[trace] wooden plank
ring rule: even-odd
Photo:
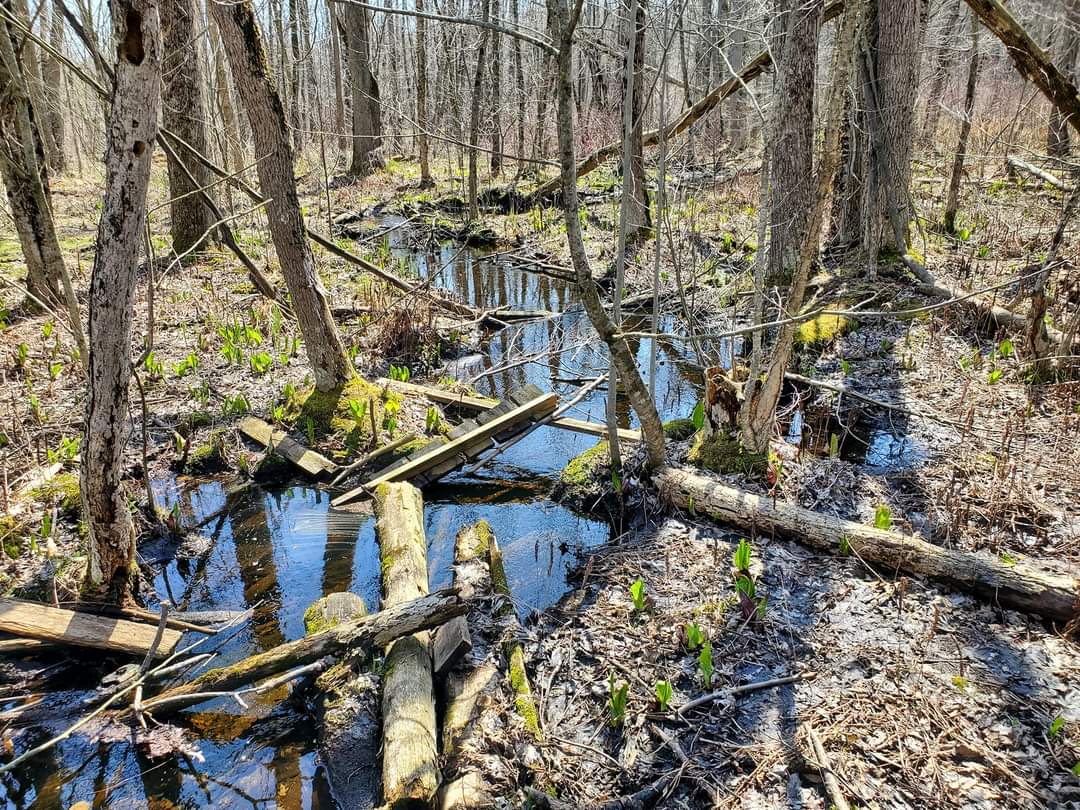
[[[338,465],[316,452],[306,448],[291,438],[283,431],[273,428],[267,423],[257,417],[249,416],[241,420],[239,427],[244,434],[265,447],[269,448],[294,464],[307,474],[317,479],[334,474],[339,469]]]
[[[436,675],[442,675],[448,671],[465,658],[472,648],[472,641],[466,616],[459,616],[438,628],[435,634],[432,646],[434,671]]]
[[[557,417],[550,420],[549,425],[553,427],[569,430],[575,432],[598,436],[602,438],[607,438],[608,432],[606,425],[567,417]],[[634,442],[641,442],[641,431],[619,428],[618,433],[620,440]]]
[[[482,439],[487,439],[499,433],[507,427],[531,418],[535,415],[549,413],[554,410],[558,402],[558,396],[552,392],[540,396],[455,439],[440,446],[435,450],[396,469],[380,474],[363,485],[334,499],[330,504],[337,506],[350,501],[370,491],[379,484],[395,480],[407,480],[458,456],[464,448],[468,448]]]
[[[157,630],[154,625],[52,607],[34,602],[0,597],[0,630],[18,637],[134,654],[144,657],[151,647]],[[181,632],[166,628],[156,651],[157,658],[171,654],[182,636]]]
[[[499,400],[486,397],[465,395],[433,387],[397,381],[386,378],[379,378],[376,382],[381,385],[403,393],[424,397],[434,402],[480,411],[494,407],[499,404]]]

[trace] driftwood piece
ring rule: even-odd
[[[333,795],[341,806],[355,810],[369,810],[376,806],[380,788],[376,766],[380,741],[379,730],[377,681],[369,673],[358,671],[355,661],[346,660],[337,663],[318,676],[315,683],[318,715],[318,753],[325,766]],[[309,607],[304,616],[306,630],[309,635],[367,615],[367,609],[363,599],[354,593],[338,592],[322,597]]]
[[[472,649],[472,641],[466,617],[458,617],[443,625],[436,631],[432,646],[433,667],[435,675],[442,676],[465,658]]]
[[[203,700],[203,693],[217,693],[231,691],[243,685],[279,674],[300,665],[316,662],[325,657],[339,655],[353,647],[361,650],[386,646],[396,638],[437,626],[468,611],[468,606],[453,588],[436,592],[292,642],[286,643],[228,666],[208,671],[191,682],[168,689],[155,698],[145,702],[144,708],[148,710],[167,701],[170,706],[176,708]]]
[[[275,429],[270,425],[257,417],[249,416],[240,421],[239,428],[245,435],[293,463],[309,476],[318,479],[332,475],[338,470],[338,465],[316,452],[304,447],[281,430]]]
[[[667,499],[673,504],[743,528],[786,534],[810,546],[832,551],[839,550],[842,539],[861,560],[897,570],[925,576],[974,593],[997,604],[1067,623],[1080,616],[1080,582],[1076,578],[1048,572],[1022,561],[1010,564],[978,554],[940,547],[916,538],[859,524],[737,489],[686,469],[666,468],[654,474],[654,481]]]
[[[438,757],[434,691],[428,633],[416,633],[396,639],[387,650],[383,689],[383,799],[389,805],[430,805],[439,785]],[[422,496],[418,489],[407,483],[384,483],[375,490],[375,505],[382,571],[383,604],[392,607],[428,593],[428,577]]]
[[[1058,189],[1063,190],[1067,189],[1066,183],[1054,175],[1030,163],[1026,162],[1014,155],[1009,155],[1007,158],[1007,164],[1012,172],[1021,172],[1029,174],[1046,183]]]
[[[153,647],[157,628],[144,623],[57,608],[33,602],[0,597],[0,631],[18,637],[145,656]],[[154,652],[156,658],[170,655],[183,635],[180,631],[166,629]]]

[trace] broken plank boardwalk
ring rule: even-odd
[[[144,656],[151,649],[157,630],[156,625],[93,614],[56,608],[35,602],[0,597],[0,630],[17,637]],[[156,657],[164,657],[172,653],[182,636],[181,632],[166,628],[155,651]]]
[[[248,416],[240,422],[239,428],[247,436],[263,446],[269,448],[297,466],[306,473],[316,479],[327,477],[337,472],[339,466],[318,453],[308,449],[291,438],[284,431],[275,429],[271,425],[256,417]]]
[[[474,419],[467,420],[453,429],[445,439],[439,438],[385,468],[362,485],[334,499],[330,504],[337,507],[371,492],[375,486],[384,482],[409,480],[419,488],[445,475],[499,442],[507,441],[521,431],[529,428],[534,421],[552,412],[557,407],[558,397],[556,393],[545,393],[532,384],[511,393],[508,398],[494,407],[484,411]]]

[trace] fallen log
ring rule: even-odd
[[[439,784],[438,757],[434,691],[428,633],[417,633],[397,638],[387,651],[383,683],[383,801],[390,806],[430,806]],[[382,576],[383,605],[391,608],[428,592],[428,578],[422,497],[418,488],[406,483],[383,483],[375,489],[376,529],[379,541]]]
[[[1020,172],[1027,173],[1048,184],[1058,189],[1063,190],[1067,189],[1066,183],[1054,175],[1034,165],[1024,161],[1014,155],[1007,155],[1007,164],[1010,170],[1014,174]]]
[[[309,476],[318,479],[335,474],[339,470],[338,465],[318,453],[307,448],[295,441],[285,432],[270,425],[257,417],[249,416],[240,421],[239,428],[244,434],[267,449],[280,455],[298,467]]]
[[[379,749],[378,687],[376,678],[360,669],[356,660],[346,660],[336,663],[318,676],[315,682],[316,707],[318,712],[318,753],[325,766],[332,793],[340,806],[359,809],[378,807],[379,782],[376,767]],[[368,615],[364,599],[354,593],[338,592],[321,598],[311,605],[304,615],[305,631],[309,635]]]
[[[203,693],[229,692],[243,685],[279,674],[300,665],[312,663],[329,656],[339,655],[352,648],[363,650],[386,646],[395,639],[418,631],[432,628],[468,611],[468,606],[453,588],[439,591],[285,644],[230,665],[209,671],[190,682],[166,690],[154,698],[143,702],[144,710],[152,710],[157,706],[180,708],[206,699]]]
[[[654,474],[653,479],[662,495],[672,504],[742,528],[776,532],[788,535],[810,546],[838,552],[843,542],[863,561],[926,577],[969,591],[1002,606],[1038,615],[1057,622],[1068,623],[1080,617],[1080,582],[1077,578],[1048,572],[1022,561],[1010,564],[974,553],[939,547],[920,539],[859,524],[731,487],[716,480],[685,469],[665,468]]]

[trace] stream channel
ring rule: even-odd
[[[94,724],[0,779],[0,806],[9,808],[136,807],[157,808],[235,807],[336,808],[315,748],[314,719],[285,688],[248,700],[246,708],[227,698],[188,709],[179,723],[188,729],[186,749],[153,759],[120,725]],[[228,663],[304,635],[303,612],[318,597],[335,591],[354,590],[374,609],[379,601],[379,562],[373,517],[360,511],[330,509],[330,493],[304,484],[254,490],[201,530],[214,542],[209,553],[197,558],[164,560],[154,584],[157,596],[189,610],[254,609],[251,619],[222,649],[215,665]],[[484,517],[500,541],[517,610],[522,619],[555,603],[567,591],[566,574],[583,552],[611,540],[611,526],[553,503],[547,496],[565,463],[598,441],[594,437],[542,426],[472,476],[456,472],[424,491],[431,588],[449,584],[455,534],[462,527]],[[483,353],[454,361],[443,373],[474,383],[480,393],[499,398],[529,382],[568,399],[586,381],[607,370],[607,357],[567,281],[511,265],[506,259],[449,243],[426,252],[409,248],[399,221],[384,220],[390,250],[416,274],[481,309],[507,308],[558,312],[557,317],[516,323],[486,336]],[[88,685],[125,661],[112,658],[88,675],[85,667],[69,667],[35,711],[19,718],[18,753],[67,728],[84,710]],[[700,395],[700,375],[685,344],[660,343],[657,348],[656,400],[662,420],[689,416]],[[225,506],[225,483],[217,480],[173,479],[155,482],[158,504],[178,505],[185,525],[196,525]],[[602,385],[566,415],[604,422],[605,393]],[[894,451],[892,431],[870,432],[871,450],[863,458]],[[649,369],[650,340],[640,340],[635,347],[640,368]],[[637,426],[622,398],[618,415],[622,427]],[[636,315],[627,319],[635,329],[647,330],[651,319]],[[660,331],[672,331],[675,319],[663,318]]]

